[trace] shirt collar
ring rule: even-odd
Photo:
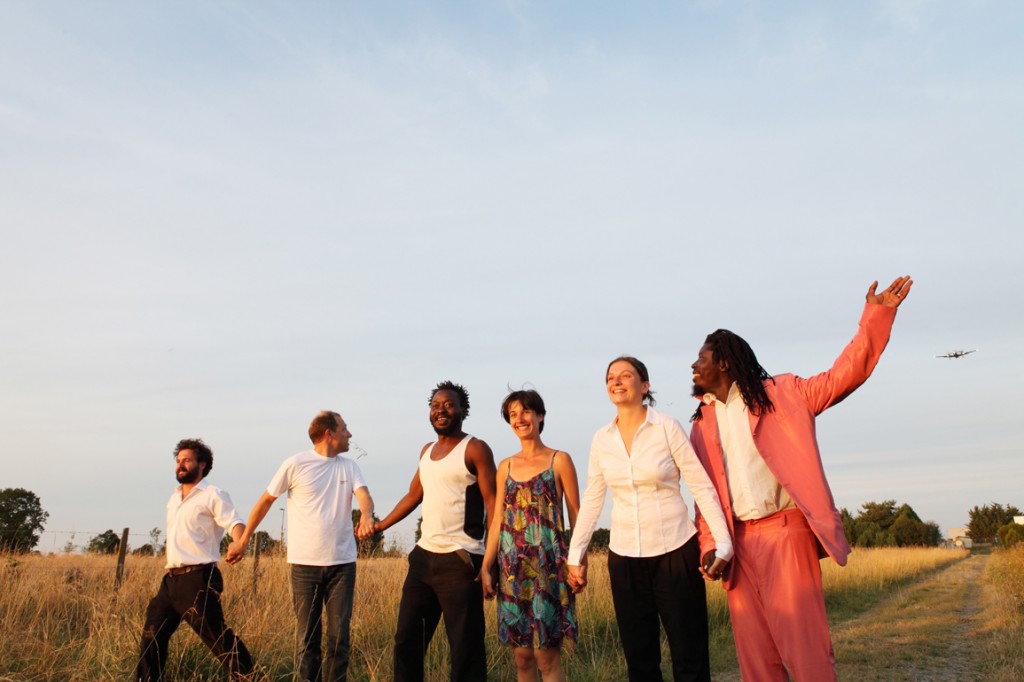
[[[205,489],[207,485],[205,478],[203,478],[193,487],[193,491]],[[182,499],[182,489],[183,485],[179,483],[175,490],[177,495],[178,499]]]
[[[734,381],[731,385],[725,402],[728,402],[732,399],[740,395],[739,392],[738,383]],[[708,392],[701,397],[701,401],[706,405],[713,405],[715,402],[719,402],[714,393]]]
[[[650,424],[654,424],[659,423],[659,413],[649,405],[647,405],[645,423]],[[604,427],[604,431],[611,433],[617,428],[617,417]]]

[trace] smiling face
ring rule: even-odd
[[[525,407],[518,401],[514,401],[508,407],[508,421],[512,429],[521,440],[525,440],[538,437],[541,432],[544,416],[531,409]]]
[[[638,370],[633,364],[625,360],[617,360],[609,366],[606,377],[606,388],[611,402],[617,406],[638,406],[643,404],[644,398],[649,392],[650,388],[649,382],[642,379]]]
[[[198,461],[194,452],[190,449],[183,449],[176,454],[175,462],[176,478],[179,483],[184,484],[194,484],[202,479],[204,465]]]
[[[726,390],[731,383],[725,362],[715,362],[713,347],[707,343],[700,348],[697,359],[691,366],[693,373],[693,396],[699,398],[710,392],[715,393],[725,385]]]
[[[429,412],[431,425],[439,436],[457,435],[461,431],[463,420],[463,410],[458,395],[452,391],[443,389],[437,391],[433,396],[429,404]]]

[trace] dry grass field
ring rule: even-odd
[[[113,588],[115,563],[110,556],[0,556],[0,681],[126,680],[132,671],[145,607],[158,584],[163,562],[156,558],[128,557],[124,582],[116,594]],[[226,584],[224,602],[229,624],[243,638],[270,680],[289,680],[293,667],[294,624],[289,593],[288,569],[282,557],[263,558],[255,581],[251,556],[238,567],[222,565]],[[965,557],[963,551],[931,549],[857,550],[846,568],[840,570],[827,561],[822,563],[830,616],[836,625],[866,613],[875,605]],[[404,559],[359,560],[353,628],[353,650],[349,677],[355,680],[389,680],[391,672],[391,640],[406,564]],[[590,585],[579,601],[580,644],[564,658],[569,680],[625,680],[604,561],[598,555],[592,563]],[[184,627],[173,639],[167,680],[222,680],[222,674],[196,636]],[[723,591],[717,584],[708,591],[712,645],[712,667],[718,679],[729,679],[736,664]],[[1021,594],[1024,590],[1024,557],[1014,561],[993,555],[989,579],[993,590],[1015,590],[1016,609],[1008,607],[993,626],[1021,633]],[[490,680],[514,680],[510,653],[496,643],[493,604],[488,604],[488,653]],[[446,680],[447,647],[441,629],[428,654],[429,680]],[[1019,647],[990,654],[1015,660]]]

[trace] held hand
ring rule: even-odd
[[[244,557],[247,547],[247,542],[243,544],[239,541],[233,541],[228,548],[225,560],[228,564],[236,564]]]
[[[866,297],[867,302],[884,305],[890,307],[898,307],[905,299],[909,293],[913,282],[910,276],[903,276],[897,278],[891,285],[880,293],[876,293],[877,281],[873,282],[868,291]]]
[[[492,573],[486,566],[482,567],[479,575],[477,579],[481,584],[484,598],[489,600],[494,598],[496,595],[496,587]]]
[[[357,539],[364,540],[372,536],[375,531],[375,524],[370,517],[361,517],[356,532]]]
[[[702,566],[700,569],[706,581],[715,581],[721,579],[728,565],[728,562],[716,558],[708,567]]]
[[[573,592],[578,594],[586,587],[587,581],[587,565],[578,566],[568,565],[568,583]]]

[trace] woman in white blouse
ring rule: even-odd
[[[631,681],[661,680],[659,619],[664,626],[670,648],[673,680],[710,680],[706,596],[702,572],[710,579],[718,578],[734,551],[717,493],[677,420],[654,410],[647,367],[636,358],[625,356],[614,359],[607,368],[606,387],[610,399],[617,409],[616,419],[596,432],[591,445],[587,485],[573,532],[568,557],[571,584],[579,590],[586,584],[586,568],[582,562],[604,504],[606,490],[611,490],[612,505],[608,566],[616,617]],[[696,527],[680,491],[680,481],[685,482],[708,524],[715,541],[716,561],[704,571],[701,567]]]

